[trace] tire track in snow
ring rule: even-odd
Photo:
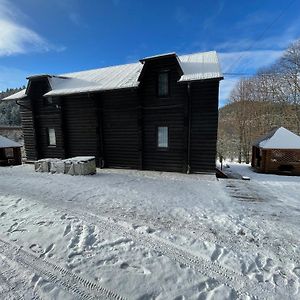
[[[12,283],[9,279],[9,277],[13,277],[12,274],[15,275],[14,273],[15,273],[13,269],[3,260],[1,262],[0,281],[1,288],[5,287],[4,288],[2,292],[0,292],[0,298],[3,299],[2,296],[5,295],[5,297],[8,297],[8,299],[15,299],[15,298],[23,300],[24,298],[19,291],[20,289],[17,288],[17,285]],[[39,299],[38,297],[34,297],[33,299]],[[16,275],[15,278],[17,277]]]
[[[39,274],[46,277],[49,281],[55,285],[58,285],[68,292],[77,295],[81,299],[99,299],[99,297],[107,299],[124,300],[125,298],[112,291],[67,270],[47,260],[48,259],[38,257],[13,244],[0,238],[0,247],[2,255],[21,265],[26,269],[30,269]]]
[[[94,222],[102,232],[112,231],[120,234],[160,253],[181,264],[193,269],[202,274],[217,281],[218,283],[226,286],[235,291],[238,297],[242,297],[245,296],[254,299],[273,299],[274,295],[259,282],[254,282],[248,277],[238,272],[226,268],[219,264],[200,257],[188,250],[159,237],[146,233],[139,232],[129,226],[121,225],[111,220],[100,217],[90,213],[75,209],[73,205],[73,209],[68,213],[76,214],[78,218],[89,223]]]

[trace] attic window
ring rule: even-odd
[[[54,98],[50,96],[51,97],[48,97],[44,98],[44,105],[47,106],[55,106],[57,103],[58,102],[54,99],[56,98]]]
[[[163,71],[158,74],[158,97],[168,97],[169,95],[169,73],[167,71]]]
[[[48,128],[48,145],[51,146],[56,146],[56,136],[55,129],[53,128]]]

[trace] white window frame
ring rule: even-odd
[[[167,126],[158,126],[157,129],[157,147],[160,149],[168,149],[169,147],[169,127]]]
[[[56,138],[56,132],[54,128],[48,128],[47,132],[48,134],[48,146],[52,146],[52,147],[56,146],[57,143]]]

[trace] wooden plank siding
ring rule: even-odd
[[[30,84],[29,95],[33,102],[34,119],[35,125],[35,132],[37,144],[37,148],[38,158],[43,158],[47,157],[52,158],[65,158],[63,135],[61,128],[61,107],[59,98],[53,99],[56,101],[51,105],[46,105],[45,99],[43,96],[46,92],[50,90],[49,84],[47,78],[41,78],[43,79],[33,80]],[[56,146],[50,146],[48,139],[48,128],[52,128],[55,129],[56,142]]]
[[[139,101],[139,97],[136,89],[121,90],[106,92],[101,94],[103,125],[103,137],[104,159],[105,167],[115,167],[124,168],[141,169],[140,152],[141,151],[140,144],[140,120],[139,122],[141,108]]]
[[[97,159],[97,165],[99,165],[98,132],[99,131],[97,119],[97,109],[96,100],[99,95],[91,97],[87,93],[82,95],[76,96],[63,97],[62,101],[63,105],[63,110],[64,122],[63,126],[67,147],[66,157],[85,156],[95,156]]]
[[[216,148],[218,121],[218,93],[219,81],[215,80],[208,80],[204,81],[191,83],[191,155],[191,172],[215,172]]]
[[[187,96],[186,91],[186,85],[176,83],[180,77],[180,73],[178,63],[175,58],[167,58],[163,59],[145,62],[145,70],[142,75],[141,91],[141,96],[143,108],[143,169],[148,170],[173,171],[181,172],[186,169],[185,160],[186,145],[185,140],[185,113]],[[169,72],[169,96],[164,98],[157,97],[157,80],[159,72],[166,70]],[[157,146],[157,126],[168,126],[169,134],[169,145],[168,149],[159,149]]]
[[[27,98],[19,101],[18,102],[20,106],[20,113],[23,131],[24,139],[25,151],[26,155],[26,159],[30,161],[34,161],[38,159],[36,143],[36,138],[34,120],[32,104],[32,100]]]

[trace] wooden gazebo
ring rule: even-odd
[[[297,135],[283,127],[274,129],[264,136],[259,139],[253,144],[252,151],[252,166],[259,171],[265,173],[287,174],[296,175],[300,175],[300,136]]]
[[[21,145],[7,138],[0,135],[0,166],[18,165],[22,164],[21,153]]]

